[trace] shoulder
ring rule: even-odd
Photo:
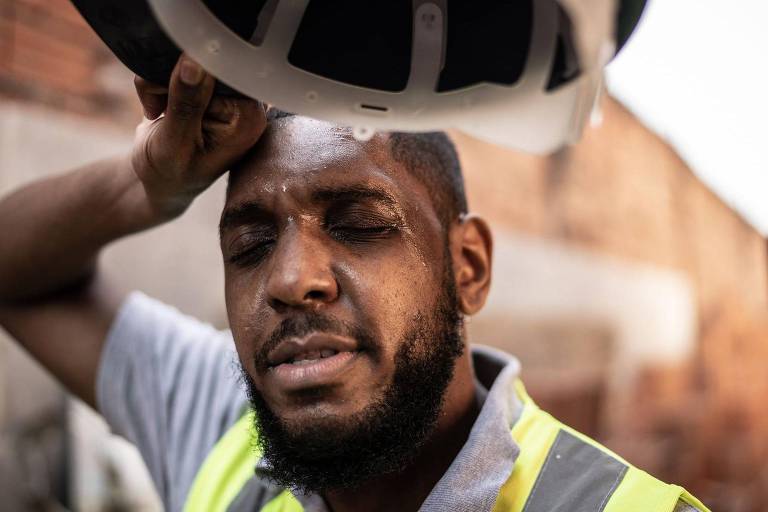
[[[567,500],[576,495],[582,503],[598,510],[613,512],[635,509],[638,504],[645,504],[643,510],[671,510],[680,504],[695,504],[697,508],[683,508],[675,512],[708,511],[703,505],[681,487],[665,483],[636,467],[598,442],[560,422],[536,406],[518,380],[516,384],[518,395],[524,404],[522,414],[512,427],[512,436],[519,445],[521,451],[508,484],[515,484],[505,492],[523,495],[526,503],[539,503],[541,511],[555,509],[561,504],[567,508]],[[567,496],[563,496],[562,489],[569,489]]]
[[[138,364],[139,368],[147,370],[162,367],[166,375],[174,375],[173,370],[180,370],[180,365],[221,364],[225,361],[230,366],[236,361],[233,341],[229,332],[217,329],[210,324],[189,315],[184,314],[174,307],[135,290],[124,300],[109,330],[102,359],[102,373],[112,373],[107,370],[117,367]]]
[[[219,439],[240,417],[247,404],[247,399],[240,385],[238,361],[231,334],[183,313],[171,306],[138,292],[134,292],[124,301],[110,330],[101,362],[97,385],[97,396],[102,413],[114,432],[121,434],[136,445],[144,458],[167,508],[175,511],[183,499],[202,461]]]

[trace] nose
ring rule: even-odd
[[[330,248],[320,237],[293,225],[281,236],[272,258],[272,267],[267,281],[266,290],[269,305],[277,311],[293,308],[311,308],[336,301],[340,289],[332,268],[332,257]]]

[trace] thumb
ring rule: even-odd
[[[213,93],[214,81],[213,77],[205,72],[201,66],[183,53],[174,69],[170,80],[165,124],[167,128],[166,135],[168,142],[172,144],[182,144],[195,141],[199,138],[202,128],[202,120]]]

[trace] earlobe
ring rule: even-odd
[[[462,217],[457,230],[456,245],[454,254],[456,282],[459,305],[463,313],[469,315],[476,313],[482,308],[486,300],[490,288],[492,259],[492,236],[487,223],[480,217],[473,214],[468,214]]]

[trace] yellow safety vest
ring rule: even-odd
[[[493,512],[548,512],[553,510],[573,512],[672,512],[680,499],[703,512],[710,512],[704,505],[680,486],[667,484],[636,468],[595,441],[563,424],[539,408],[527,394],[521,382],[516,380],[516,391],[523,404],[522,415],[512,427],[511,435],[521,449],[510,476],[500,489]],[[254,473],[254,469],[261,456],[254,446],[253,417],[251,412],[243,416],[218,442],[204,462],[195,478],[184,508],[185,512],[225,512]],[[262,507],[261,512],[303,512],[303,507],[289,490],[285,490]]]

